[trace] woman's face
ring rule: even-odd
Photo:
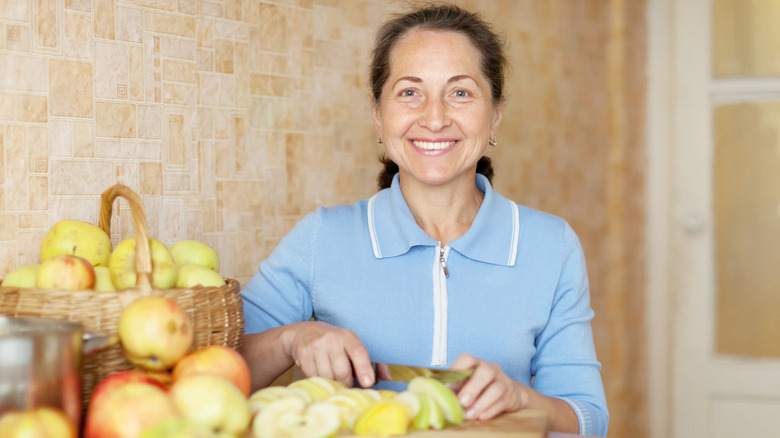
[[[494,138],[501,119],[501,109],[492,105],[490,84],[481,71],[481,54],[466,36],[454,31],[415,30],[399,39],[390,54],[390,74],[383,88],[380,102],[373,105],[373,117],[387,154],[399,167],[403,178],[408,175],[428,185],[442,185],[461,178],[473,178],[477,162],[483,155],[489,140]]]

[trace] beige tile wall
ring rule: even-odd
[[[97,223],[101,192],[118,181],[128,185],[144,199],[151,235],[168,244],[184,238],[200,239],[216,247],[222,259],[222,274],[246,282],[276,243],[302,215],[321,205],[353,202],[374,193],[378,151],[369,111],[365,76],[373,29],[397,2],[367,0],[0,0],[0,277],[19,264],[34,261],[48,228],[62,218],[75,218]],[[497,148],[489,152],[495,159],[497,189],[514,200],[565,217],[579,234],[588,260],[594,310],[594,331],[612,415],[611,436],[646,437],[643,311],[644,277],[644,1],[494,0],[457,0],[459,4],[480,9],[508,39],[512,65],[507,106]],[[114,243],[135,233],[127,205],[115,210],[112,232]]]

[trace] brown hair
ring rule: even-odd
[[[491,95],[494,106],[502,104],[504,99],[504,89],[505,73],[508,63],[504,51],[504,41],[478,13],[473,13],[450,4],[431,4],[394,18],[384,23],[377,32],[370,68],[369,81],[375,106],[379,104],[383,88],[390,74],[390,53],[398,40],[412,30],[421,29],[451,31],[462,33],[469,38],[482,54],[482,72],[491,85]],[[399,170],[398,165],[383,154],[380,158],[383,168],[378,177],[378,184],[380,189],[389,187],[393,177]],[[491,180],[494,173],[489,157],[482,156],[477,165],[477,171]]]

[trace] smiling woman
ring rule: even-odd
[[[251,368],[254,387],[266,386],[295,363],[306,376],[324,376],[352,385],[354,375],[364,387],[378,384],[371,361],[474,371],[456,393],[468,420],[484,420],[526,408],[547,411],[550,430],[598,435],[607,433],[608,415],[590,325],[593,314],[583,253],[577,236],[565,220],[515,203],[494,191],[489,179],[493,171],[483,154],[494,140],[503,115],[505,59],[501,40],[480,16],[448,4],[420,8],[390,20],[378,30],[370,76],[373,119],[387,159],[378,194],[354,204],[319,209],[305,217],[279,244],[242,292],[247,323],[243,351]]]

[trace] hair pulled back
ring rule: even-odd
[[[504,51],[504,41],[478,13],[472,13],[452,4],[432,4],[397,16],[384,23],[377,32],[370,66],[369,83],[375,106],[381,101],[383,88],[390,74],[390,53],[399,39],[411,31],[420,29],[458,32],[468,37],[481,54],[481,70],[491,87],[491,98],[494,106],[502,104],[504,99],[504,88],[505,74],[508,63]],[[384,167],[378,177],[378,184],[380,189],[389,187],[395,174],[399,169],[395,163],[383,154],[379,159]],[[483,155],[477,165],[477,171],[491,180],[494,174],[490,158]]]

